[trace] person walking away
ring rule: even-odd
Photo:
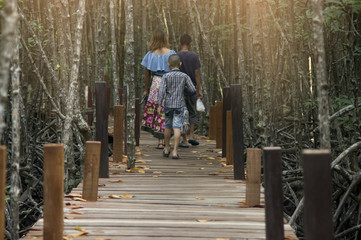
[[[195,126],[197,122],[196,108],[196,104],[197,98],[203,99],[202,88],[200,78],[200,70],[201,64],[198,55],[194,52],[190,51],[192,40],[188,34],[185,34],[180,37],[180,44],[181,50],[177,53],[180,57],[182,64],[180,68],[180,71],[187,74],[191,79],[194,86],[196,86],[197,90],[195,93],[190,93],[187,89],[184,91],[186,106],[189,112],[189,120],[190,126],[188,138],[189,139],[187,142],[187,137],[185,134],[181,136],[183,139],[179,146],[187,148],[189,147],[189,143],[193,145],[199,145],[199,143],[196,139],[194,135]]]
[[[181,72],[179,68],[181,67],[180,57],[176,54],[169,56],[168,64],[171,70],[171,71],[163,76],[159,92],[159,96],[158,100],[160,104],[164,101],[165,127],[165,146],[163,152],[163,157],[169,157],[170,153],[170,141],[172,129],[173,129],[174,139],[174,148],[172,152],[172,159],[179,159],[178,150],[180,139],[181,134],[180,130],[182,126],[183,121],[185,104],[184,95],[184,89],[187,88],[188,93],[195,93],[196,89],[191,80],[189,76]],[[161,113],[162,108],[159,105],[158,109],[158,113]]]
[[[175,54],[174,50],[169,49],[169,44],[168,39],[162,30],[156,29],[153,34],[148,45],[149,50],[142,60],[141,65],[146,68],[145,73],[144,81],[145,85],[145,90],[142,97],[147,97],[147,100],[145,104],[145,109],[143,114],[142,125],[141,129],[152,133],[154,137],[158,138],[158,142],[157,149],[163,149],[164,145],[163,141],[164,137],[165,119],[163,113],[158,114],[157,110],[158,106],[163,107],[159,104],[158,97],[159,89],[162,77],[166,73],[170,71],[168,64],[168,59],[170,55]],[[152,80],[150,88],[149,89],[149,85],[151,78]]]

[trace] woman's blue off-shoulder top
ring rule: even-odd
[[[177,53],[173,50],[172,50],[167,54],[161,55],[155,54],[149,51],[144,57],[141,63],[142,67],[143,66],[155,74],[155,75],[162,76],[166,73],[170,71],[169,67],[168,66],[168,59],[172,54],[176,54]]]

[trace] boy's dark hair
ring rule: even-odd
[[[177,54],[173,54],[169,57],[168,62],[171,67],[177,67],[180,63],[180,58]]]
[[[180,38],[180,43],[181,45],[185,45],[189,46],[192,41],[191,37],[187,34],[183,34]]]

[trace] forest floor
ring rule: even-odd
[[[215,142],[200,136],[200,145],[182,149],[178,152],[181,158],[177,160],[162,158],[162,150],[155,149],[156,141],[150,134],[142,131],[140,143],[136,153],[137,157],[136,168],[129,170],[125,169],[127,164],[114,162],[110,156],[110,177],[99,179],[98,202],[87,202],[81,199],[82,183],[65,197],[64,216],[64,239],[90,239],[94,240],[117,239],[247,239],[265,239],[265,220],[264,201],[261,199],[261,206],[252,208],[245,205],[245,199],[246,185],[244,181],[233,180],[233,166],[226,166],[221,157],[221,150],[215,148]],[[25,239],[42,239],[43,219],[40,219],[25,237]],[[285,223],[285,239],[297,239],[290,226]]]

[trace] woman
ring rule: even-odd
[[[155,30],[153,34],[148,45],[149,50],[142,60],[141,65],[146,68],[145,73],[145,91],[143,96],[148,96],[148,99],[145,105],[145,110],[143,115],[142,126],[142,130],[144,130],[152,133],[155,137],[159,139],[157,149],[163,149],[164,145],[163,141],[164,137],[165,122],[164,113],[158,114],[157,110],[158,104],[158,95],[159,89],[161,82],[162,76],[166,73],[170,71],[168,64],[168,60],[169,56],[176,53],[175,51],[169,49],[169,44],[168,40],[163,31],[159,30]],[[149,89],[149,84],[152,77],[151,87]]]

